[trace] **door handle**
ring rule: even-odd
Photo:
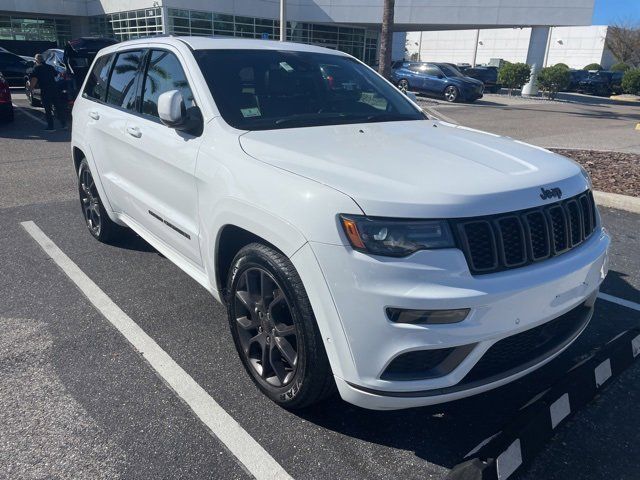
[[[134,126],[129,126],[131,127],[127,127],[127,133],[132,136],[136,138],[140,138],[142,135],[142,134],[139,128]]]
[[[100,116],[98,112],[94,111],[90,111],[89,114],[90,117],[95,120],[99,120]]]

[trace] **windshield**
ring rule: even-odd
[[[445,64],[437,64],[437,65],[447,77],[464,77],[464,76],[461,72],[449,65]]]
[[[304,52],[267,50],[198,50],[195,55],[221,114],[225,121],[235,128],[246,130],[259,130],[356,123],[426,119],[425,115],[414,107],[401,92],[363,65],[351,58],[336,55]]]

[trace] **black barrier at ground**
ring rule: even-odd
[[[556,428],[564,423],[577,411],[591,401],[598,392],[609,384],[613,378],[629,367],[640,353],[640,327],[623,332],[570,368],[559,382],[536,395],[522,407],[516,417],[500,431],[482,442],[466,456],[467,460],[455,466],[447,476],[447,480],[504,480],[530,463],[553,435]]]

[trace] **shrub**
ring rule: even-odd
[[[625,72],[622,81],[622,85],[623,91],[627,93],[636,95],[640,95],[640,67],[635,69],[631,69]]]
[[[567,64],[563,63],[558,63],[553,66],[555,67],[561,67],[565,69],[569,70],[570,68]]]
[[[568,69],[561,65],[556,65],[551,67],[547,67],[540,70],[537,79],[537,83],[540,90],[550,99],[554,99],[559,91],[565,90],[569,86],[570,80],[570,73]]]
[[[631,68],[629,65],[623,62],[620,62],[615,64],[609,69],[612,71],[618,71],[625,72]]]
[[[603,70],[602,66],[600,64],[596,63],[592,63],[587,65],[582,69],[585,70]]]
[[[499,69],[498,76],[498,80],[504,87],[509,89],[509,95],[511,95],[513,89],[521,88],[529,81],[531,74],[531,67],[524,63],[506,63]]]

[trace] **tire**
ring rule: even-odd
[[[40,107],[42,106],[41,101],[38,100],[33,97],[33,94],[31,89],[26,83],[25,85],[25,92],[30,106],[36,107]]]
[[[402,79],[398,81],[397,86],[400,91],[405,92],[409,91],[410,86],[408,80],[404,79]]]
[[[449,102],[453,103],[457,101],[459,97],[459,92],[458,88],[452,85],[448,85],[445,89],[443,93],[445,100]]]
[[[83,158],[78,169],[78,189],[81,208],[86,225],[91,235],[99,241],[105,243],[110,243],[122,239],[130,230],[117,224],[110,219],[105,209],[101,200],[91,173],[87,160]]]
[[[287,409],[301,409],[317,403],[332,395],[335,390],[335,384],[324,346],[307,294],[300,278],[288,258],[268,246],[258,243],[253,243],[242,248],[234,258],[227,282],[227,302],[228,320],[235,345],[245,369],[258,388],[275,403]]]

